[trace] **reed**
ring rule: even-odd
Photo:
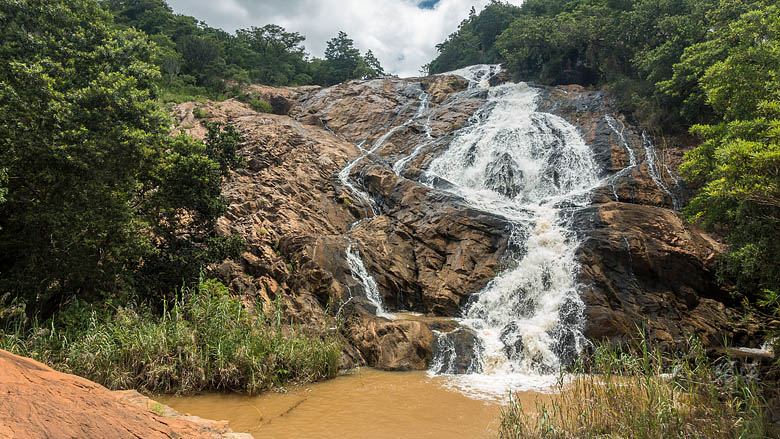
[[[190,393],[211,390],[254,393],[288,383],[310,382],[335,376],[341,347],[336,335],[327,333],[324,327],[320,333],[310,333],[285,323],[278,302],[268,314],[261,307],[247,308],[236,298],[229,295],[227,289],[217,281],[202,279],[196,289],[187,290],[158,314],[142,308],[125,307],[108,314],[91,310],[85,324],[71,323],[67,317],[41,325],[37,321],[24,322],[23,306],[5,306],[5,331],[0,332],[0,348],[41,361],[61,371],[85,377],[112,389],[135,389],[152,393]]]
[[[780,432],[770,419],[764,384],[738,361],[728,357],[710,359],[701,344],[692,338],[685,354],[666,355],[656,350],[650,350],[643,338],[638,349],[631,351],[607,345],[597,346],[587,358],[577,366],[573,378],[565,379],[561,376],[556,394],[546,402],[537,401],[534,410],[525,411],[518,399],[513,397],[502,411],[500,439],[542,438],[557,439],[592,438],[709,438],[737,438],[741,439],[779,437]]]

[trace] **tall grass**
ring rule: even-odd
[[[711,360],[697,341],[691,340],[686,354],[666,356],[657,351],[651,351],[643,340],[638,351],[630,352],[608,346],[598,346],[572,380],[560,379],[558,391],[548,403],[537,401],[534,413],[528,414],[515,397],[502,412],[500,439],[538,438],[560,439],[581,438],[706,438],[710,439],[727,438],[740,439],[778,437],[777,426],[771,422],[762,384],[756,377],[750,375],[739,362],[727,357]]]
[[[67,318],[43,326],[35,322],[24,326],[21,318],[8,318],[14,313],[21,316],[18,307],[6,307],[6,331],[0,334],[0,348],[44,362],[59,370],[85,377],[112,389],[135,389],[157,393],[189,393],[207,390],[240,391],[254,393],[290,382],[308,382],[335,376],[341,347],[335,335],[308,334],[283,323],[280,307],[270,314],[264,313],[261,308],[247,309],[217,281],[202,279],[197,288],[186,291],[160,314],[131,308],[119,308],[114,313],[103,314],[93,311],[87,316],[85,324],[69,323]]]

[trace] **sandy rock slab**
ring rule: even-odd
[[[0,350],[0,438],[9,439],[125,439],[251,439],[252,435],[232,433],[224,423],[203,420],[192,417],[185,417],[134,392],[113,392],[91,381],[76,376],[58,372],[38,362]]]

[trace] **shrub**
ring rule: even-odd
[[[200,107],[195,107],[192,112],[194,117],[197,119],[203,119],[207,118],[211,116],[211,113],[207,110],[205,110]]]
[[[270,103],[264,100],[258,99],[251,99],[247,102],[253,110],[260,113],[273,113],[273,109]]]
[[[93,310],[85,315],[85,306],[70,307],[56,322],[41,327],[36,321],[24,329],[23,314],[6,313],[17,318],[1,320],[7,331],[0,334],[0,348],[47,363],[56,369],[85,377],[112,389],[132,388],[151,393],[190,393],[208,390],[239,391],[253,393],[291,382],[309,382],[335,376],[341,347],[334,335],[311,335],[302,333],[299,328],[283,328],[281,305],[276,303],[273,313],[265,314],[260,306],[248,310],[218,281],[201,279],[196,289],[188,290],[157,315],[144,308],[120,308],[112,314],[101,314]]]
[[[536,402],[535,413],[527,415],[517,398],[510,397],[509,405],[502,411],[500,439],[541,438],[559,439],[580,438],[763,438],[779,432],[771,425],[761,383],[755,378],[747,376],[739,363],[730,358],[724,358],[714,361],[708,358],[700,344],[692,339],[687,354],[666,358],[659,352],[650,352],[643,341],[638,352],[629,353],[609,346],[598,346],[590,357],[588,375],[579,375],[572,381],[559,380],[558,392],[548,403]]]

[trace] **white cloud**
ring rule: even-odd
[[[471,7],[481,10],[490,0],[440,0],[433,9],[420,9],[418,0],[198,0],[167,0],[175,12],[193,16],[208,23],[211,27],[218,27],[228,31],[273,23],[306,36],[305,44],[307,51],[314,56],[322,57],[328,40],[336,35],[339,30],[346,32],[363,52],[371,48],[387,71],[404,76],[414,76],[418,74],[419,68],[436,56],[435,46],[456,30],[459,23],[466,18]],[[523,0],[512,0],[512,4],[520,4]]]

